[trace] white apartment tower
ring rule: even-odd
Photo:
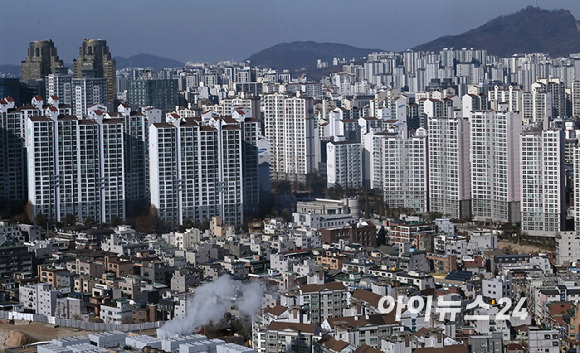
[[[552,103],[552,95],[546,92],[532,91],[530,92],[526,92],[522,94],[522,117],[524,125],[534,126],[543,122],[546,117],[552,117],[553,106]]]
[[[580,170],[580,156],[580,146],[574,147],[574,170]],[[576,235],[580,237],[580,217],[576,216],[575,219],[575,227]],[[580,197],[578,197],[578,192],[575,192],[574,203],[574,209],[579,211],[580,203]],[[580,173],[574,173],[574,185],[580,185]]]
[[[461,218],[468,217],[471,213],[471,179],[469,158],[470,138],[470,131],[468,118],[457,115],[448,118],[442,117],[429,118],[429,137],[428,141],[429,161],[429,206],[431,212],[439,212],[449,218]]]
[[[521,112],[522,108],[522,97],[523,91],[516,86],[511,85],[506,88],[495,85],[493,90],[488,91],[488,98],[491,110],[506,110],[512,112]],[[505,106],[505,109],[500,109],[500,106]]]
[[[201,121],[197,119],[185,119],[173,114],[167,123],[154,123],[150,128],[149,140],[151,205],[155,207],[161,219],[175,226],[187,221],[203,223],[215,216],[220,216],[225,224],[238,225],[242,224],[244,203],[243,196],[242,153],[242,130],[235,120],[213,119],[209,121]]]
[[[531,85],[531,91],[541,93],[547,93],[551,96],[552,106],[552,110],[548,116],[554,118],[560,116],[562,117],[569,116],[569,112],[567,111],[566,94],[566,87],[565,83],[559,78],[552,78],[548,79],[544,78],[539,78],[536,82]]]
[[[563,130],[543,130],[537,129],[523,132],[520,137],[521,169],[521,223],[522,231],[530,235],[555,237],[556,233],[564,230],[565,214],[565,197],[564,144],[565,138]]]
[[[327,183],[328,187],[339,185],[345,189],[357,189],[362,187],[362,172],[363,168],[362,163],[362,146],[360,142],[346,141],[331,141],[326,145],[327,151]]]
[[[472,214],[476,221],[507,222],[516,222],[520,220],[520,167],[519,136],[522,130],[522,119],[520,114],[509,112],[479,111],[473,113],[470,121],[471,135],[471,179],[472,201]]]
[[[383,149],[385,144],[384,140],[388,135],[382,132],[378,133],[372,131],[363,135],[361,140],[363,147],[363,173],[364,183],[372,189],[383,189],[383,166],[384,160]]]
[[[427,133],[424,128],[419,128],[413,135],[409,136],[405,128],[397,132],[388,133],[384,141],[385,144],[383,150],[384,157],[383,172],[384,172],[383,183],[384,197],[386,205],[391,208],[411,208],[418,212],[428,212],[428,159]]]
[[[123,123],[120,119],[80,120],[74,116],[59,116],[54,115],[31,117],[26,120],[27,129],[26,142],[28,165],[28,199],[33,208],[33,216],[42,214],[55,221],[62,221],[68,213],[80,220],[90,220],[108,224],[112,219],[125,219],[124,158],[123,142],[124,134]]]
[[[580,81],[575,81],[572,83],[571,96],[572,112],[572,116],[580,116]]]
[[[295,96],[291,97],[281,94],[272,94],[263,96],[263,105],[265,128],[265,137],[271,144],[271,174],[273,180],[284,180],[300,182],[305,182],[307,174],[315,171],[316,165],[316,157],[315,153],[317,137],[315,132],[314,123],[313,102],[311,98]]]

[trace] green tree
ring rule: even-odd
[[[75,215],[74,215],[70,213],[66,214],[64,222],[66,225],[71,226],[76,224],[76,219]]]
[[[38,226],[43,228],[47,226],[48,222],[48,220],[46,216],[40,213],[41,214],[36,215],[36,216],[34,219],[34,224]]]

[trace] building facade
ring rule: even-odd
[[[26,82],[31,80],[44,79],[46,75],[53,74],[60,70],[64,70],[64,65],[63,61],[59,59],[56,48],[52,40],[38,40],[30,43],[27,56],[21,64],[21,77],[22,81]]]
[[[406,128],[398,133],[389,134],[384,140],[383,186],[385,203],[390,208],[410,208],[417,212],[428,212],[428,157],[427,134],[426,129],[420,128],[408,138]]]
[[[193,119],[184,119],[174,114],[168,122],[153,124],[150,128],[150,173],[151,205],[156,208],[160,218],[172,225],[181,225],[185,220],[202,223],[216,216],[220,216],[225,224],[238,225],[242,224],[243,216],[242,133],[239,124],[231,119],[227,122],[221,119],[204,121]]]
[[[125,219],[124,158],[123,142],[124,136],[123,122],[119,119],[81,120],[74,116],[53,116],[38,116],[27,118],[26,150],[28,163],[28,200],[32,208],[32,217],[42,214],[53,221],[62,221],[69,213],[80,220],[90,220],[108,224],[112,219]]]
[[[106,101],[100,103],[107,103],[112,104],[116,97],[116,74],[115,61],[111,56],[106,40],[98,39],[84,39],[79,51],[79,56],[73,62],[74,78],[78,79],[83,78],[106,78]]]
[[[285,180],[305,183],[307,174],[314,172],[316,167],[316,158],[315,154],[316,146],[316,136],[314,127],[313,98],[299,97],[290,97],[283,94],[271,94],[263,96],[263,105],[265,128],[265,137],[271,144],[271,174],[272,180]]]
[[[428,141],[429,161],[429,206],[431,212],[438,212],[452,218],[465,218],[471,214],[471,180],[469,158],[469,123],[466,118],[458,117],[445,118],[435,117],[429,119],[429,137]]]
[[[472,215],[476,221],[507,222],[513,223],[520,220],[520,190],[519,136],[522,130],[522,122],[520,114],[508,112],[479,111],[473,113],[470,121],[471,131],[471,175]]]
[[[362,161],[362,146],[360,142],[342,141],[333,141],[326,144],[327,152],[327,187],[338,185],[346,189],[358,189],[362,187],[363,178],[362,174],[363,170]]]
[[[564,146],[565,138],[563,130],[538,130],[523,132],[520,137],[521,165],[521,223],[522,231],[530,235],[555,237],[556,233],[565,229],[565,175]]]

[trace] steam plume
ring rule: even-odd
[[[186,314],[184,319],[176,319],[168,322],[161,327],[158,331],[158,336],[165,338],[185,334],[190,334],[194,331],[207,324],[221,320],[226,312],[233,306],[237,306],[241,314],[252,317],[257,314],[261,306],[261,302],[263,294],[259,284],[255,283],[245,284],[239,281],[232,280],[230,276],[225,275],[210,283],[205,284],[197,288],[193,297],[188,301]],[[235,300],[239,290],[242,299]]]

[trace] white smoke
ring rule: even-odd
[[[207,324],[221,320],[231,307],[236,306],[242,315],[246,315],[252,317],[256,315],[260,309],[263,294],[260,286],[256,283],[244,284],[242,282],[232,280],[230,276],[225,275],[210,283],[205,284],[197,288],[193,297],[187,304],[187,311],[184,319],[175,319],[164,324],[158,331],[159,338],[166,338],[186,334],[190,334]],[[241,299],[236,300],[237,294],[241,294]]]

